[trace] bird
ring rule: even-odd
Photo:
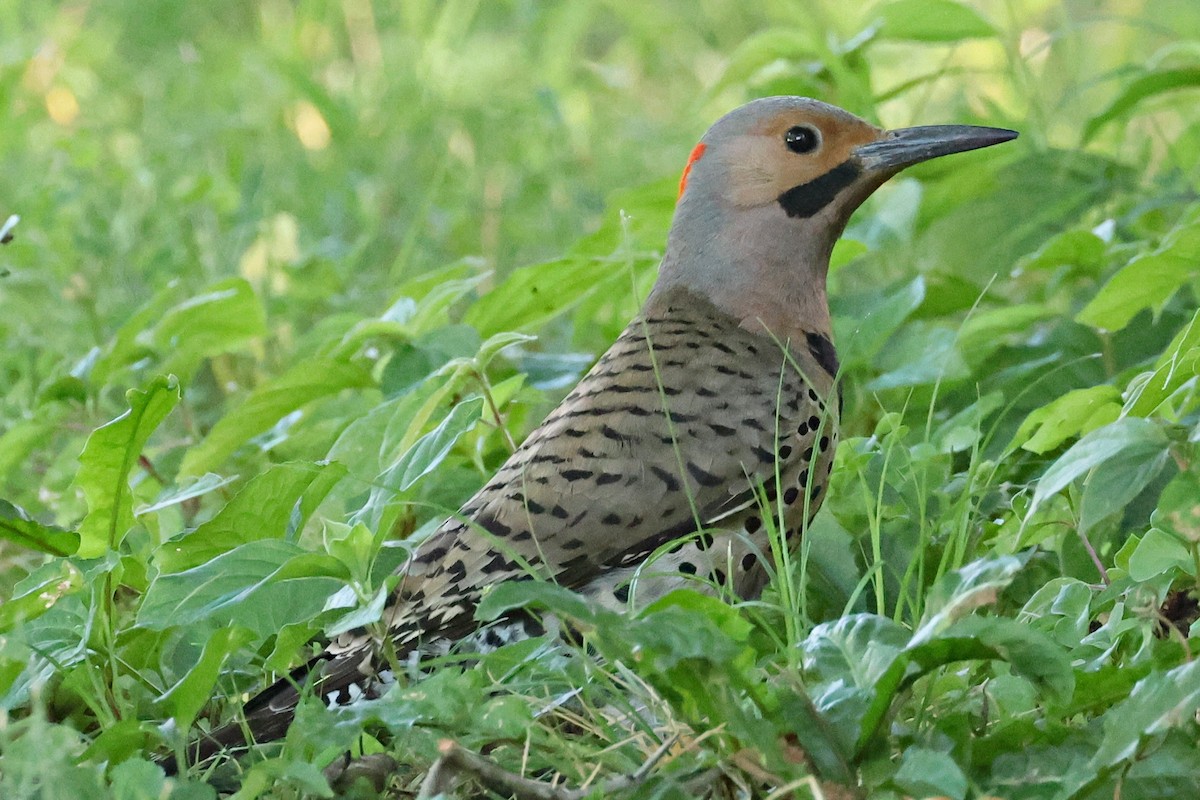
[[[547,621],[517,610],[486,626],[473,614],[486,588],[507,581],[540,578],[556,582],[607,608],[638,609],[682,586],[754,599],[769,580],[770,530],[792,549],[824,499],[837,445],[840,408],[839,369],[825,284],[832,250],[852,214],[877,188],[904,168],[938,157],[1004,143],[1019,135],[1010,129],[964,125],[939,125],[885,130],[835,106],[808,97],[780,96],[752,100],[717,119],[692,150],[680,179],[678,199],[656,280],[640,311],[580,382],[510,456],[488,482],[407,557],[383,614],[389,641],[381,643],[360,628],[335,637],[320,655],[246,702],[239,719],[196,740],[189,761],[283,737],[304,692],[335,706],[378,695],[394,678],[387,665],[414,655],[444,652],[452,646],[481,653],[547,631]]]

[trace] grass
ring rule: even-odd
[[[396,757],[385,795],[412,796],[447,736],[511,772],[586,787],[633,773],[665,742],[678,738],[633,796],[694,797],[697,775],[712,797],[836,796],[840,784],[868,797],[1144,798],[1197,794],[1200,673],[1193,658],[1200,557],[1195,266],[1200,258],[1199,11],[1185,0],[1061,6],[896,0],[854,10],[828,0],[758,4],[383,2],[70,5],[0,0],[0,217],[22,216],[0,253],[0,598],[0,795],[13,798],[377,796],[376,788],[331,785],[320,769],[347,749]],[[405,547],[476,490],[626,324],[652,282],[685,156],[710,121],[747,98],[776,93],[814,95],[891,126],[972,121],[1021,130],[1014,145],[928,164],[890,183],[856,215],[836,251],[829,285],[846,402],[833,481],[824,507],[761,601],[734,606],[682,592],[631,618],[590,607],[552,585],[503,585],[487,596],[484,617],[521,605],[571,618],[586,632],[585,654],[540,640],[409,668],[403,687],[369,705],[336,713],[306,702],[284,744],[168,781],[152,759],[234,715],[244,696],[292,667],[329,631],[369,623]]]

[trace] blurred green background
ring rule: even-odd
[[[26,403],[63,360],[79,360],[147,297],[173,279],[196,289],[222,276],[245,275],[262,291],[278,321],[299,324],[334,309],[379,310],[404,278],[469,257],[498,272],[556,255],[597,224],[607,196],[620,188],[677,175],[692,144],[715,117],[754,94],[809,94],[888,125],[978,120],[1021,128],[1024,148],[1077,147],[1085,121],[1099,114],[1127,85],[1130,72],[1195,64],[1200,5],[1188,0],[975,2],[995,34],[948,14],[937,3],[729,2],[369,2],[22,2],[0,3],[0,214],[21,214],[17,242],[1,251],[0,320],[8,347],[3,359],[5,382],[29,387],[5,401]],[[1196,137],[1194,108],[1175,103],[1101,129],[1093,148],[1159,169],[1188,167],[1196,148],[1175,145],[1180,136]]]

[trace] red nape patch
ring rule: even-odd
[[[705,143],[700,143],[695,146],[690,155],[681,177],[679,187],[679,193],[678,197],[681,197],[686,188],[689,174],[693,166],[703,155],[706,149]]]

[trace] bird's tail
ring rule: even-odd
[[[206,733],[188,745],[185,756],[189,765],[201,763],[223,752],[237,753],[248,749],[250,745],[267,743],[283,738],[294,717],[296,708],[303,694],[313,694],[326,703],[345,704],[363,696],[373,696],[380,681],[378,676],[363,671],[365,653],[321,654],[293,671],[250,699],[243,707],[237,719]],[[178,766],[173,758],[162,763],[169,772],[174,772]]]

